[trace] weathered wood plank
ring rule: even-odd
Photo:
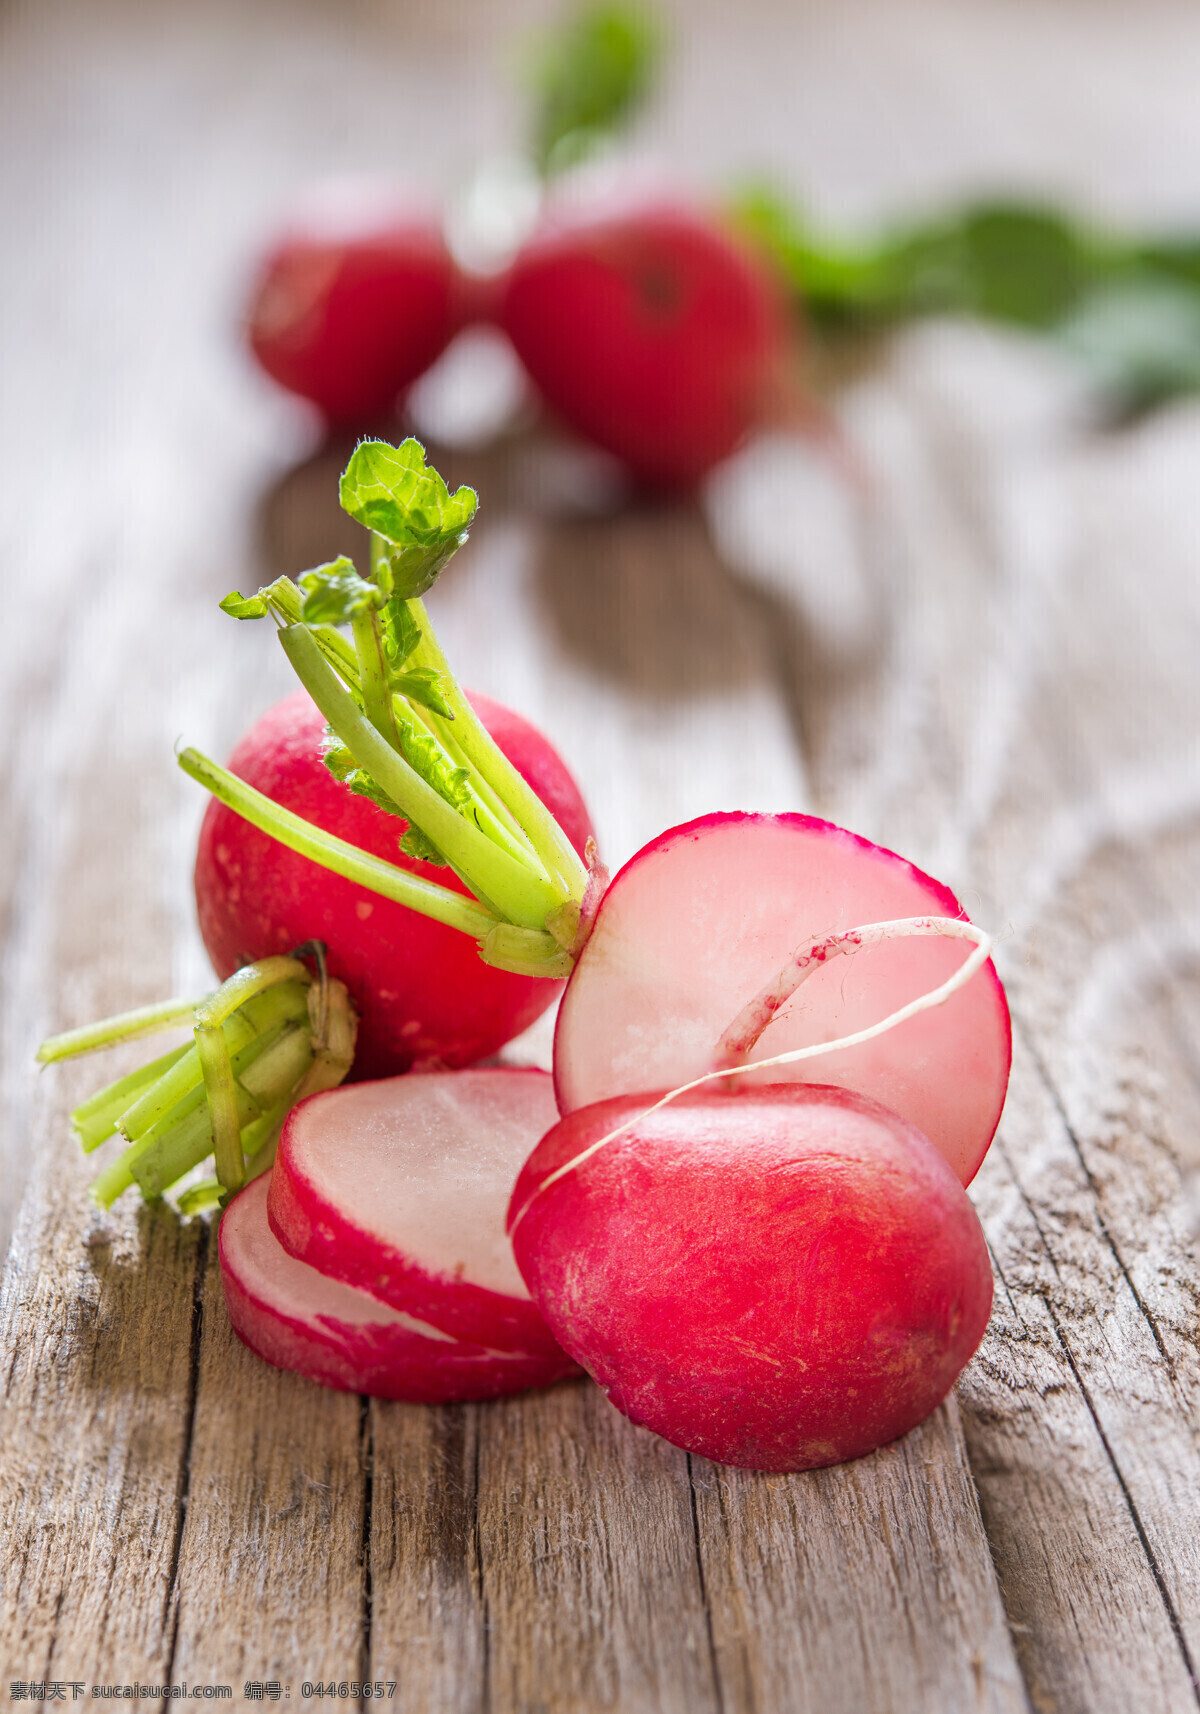
[[[196,1283],[204,1249],[204,1229],[132,1203],[107,1216],[88,1205],[85,1186],[96,1170],[66,1133],[68,1107],[105,1075],[92,1063],[48,1071],[40,1082],[22,1144],[37,1160],[35,1185],[18,1230],[0,1300],[5,1377],[0,1427],[0,1555],[5,1665],[13,1678],[161,1678],[169,1667],[173,1626],[173,1575],[186,1473]],[[113,867],[92,861],[97,844],[118,850],[123,836],[137,842],[153,864],[161,830],[136,773],[138,746],[115,769],[106,763],[104,718],[114,712],[92,678],[97,724],[80,730],[72,754],[48,754],[48,770],[63,809],[57,837],[42,844],[42,883],[55,908],[30,925],[49,972],[58,973],[67,1009],[103,990],[113,1008],[142,1003],[166,986],[169,920],[150,891],[132,897]]]
[[[1143,1516],[1156,1461],[1159,1424],[1172,1414],[1150,1328],[1097,1228],[1094,1207],[1049,1092],[1019,1042],[1016,1072],[1002,1131],[974,1191],[999,1273],[996,1303],[986,1342],[960,1384],[968,1448],[1006,1604],[1035,1705],[1066,1710],[1191,1709],[1196,1699],[1170,1604],[1163,1599],[1161,1553],[1152,1553]],[[1178,1467],[1178,1446],[1167,1457]]]
[[[769,1477],[692,1460],[700,1548],[725,1709],[786,1709],[801,1714],[839,1708],[881,1714],[902,1710],[1025,1710],[1028,1704],[982,1526],[968,1527],[978,1508],[953,1400],[903,1440],[851,1465],[789,1477]]]
[[[478,1521],[478,1451],[481,1407],[462,1405],[437,1408],[373,1401],[370,1407],[372,1470],[369,1560],[371,1591],[369,1673],[397,1683],[395,1705],[406,1714],[436,1708],[450,1714],[483,1714],[488,1707],[488,1612],[481,1579]]]
[[[710,1646],[705,1594],[700,1573],[686,1455],[617,1414],[592,1385],[579,1381],[488,1408],[479,1444],[478,1516],[480,1575],[488,1622],[487,1706],[500,1714],[536,1709],[573,1714],[612,1709],[639,1714],[705,1714],[722,1706]]]
[[[214,1233],[203,1283],[194,1407],[187,1466],[186,1523],[178,1549],[175,1676],[194,1684],[215,1670],[240,1693],[245,1680],[289,1682],[294,1701],[303,1681],[361,1678],[367,1597],[365,1511],[369,1472],[365,1411],[357,1396],[331,1391],[263,1363],[236,1340],[225,1311]]]
[[[5,1678],[161,1681],[169,1669],[173,1626],[172,1589],[186,1467],[194,1288],[204,1235],[162,1211],[133,1210],[111,1221],[89,1218],[79,1172],[47,1186],[21,1224],[0,1307],[6,1360],[0,1477],[0,1632]]]

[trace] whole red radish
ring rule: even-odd
[[[638,478],[654,486],[690,485],[737,447],[754,425],[775,414],[788,388],[787,372],[793,360],[793,324],[774,275],[721,224],[677,198],[657,194],[636,205],[592,214],[582,205],[553,215],[516,258],[500,302],[499,319],[545,400],[567,423],[622,460]]]
[[[863,925],[920,917],[960,919],[965,915],[953,893],[895,853],[813,816],[722,813],[668,830],[635,855],[613,879],[568,986],[557,1023],[554,1060],[556,1091],[562,1113],[623,1093],[678,1087],[723,1065],[749,1063],[806,1045],[837,1040],[870,1026],[946,981],[965,961],[961,942],[937,934],[858,946],[850,932]],[[737,1084],[818,1078],[880,1101],[924,1132],[966,1185],[980,1166],[1003,1108],[1012,1054],[1007,1000],[990,962],[951,998],[869,1041],[793,1066],[743,1074]],[[827,936],[841,936],[840,949],[818,949],[802,983],[789,981],[797,951]]]
[[[333,425],[363,426],[387,413],[401,393],[436,360],[466,317],[465,288],[443,238],[438,220],[423,208],[373,187],[330,185],[310,212],[300,215],[263,258],[251,295],[246,322],[249,344],[261,366],[277,383],[315,404]]]
[[[863,1455],[909,1431],[937,1406],[980,1342],[990,1313],[992,1282],[986,1243],[971,1204],[948,1165],[917,1130],[878,1104],[833,1086],[760,1086],[735,1095],[693,1094],[643,1119],[653,1095],[606,1101],[573,1113],[547,1134],[520,1175],[511,1203],[514,1251],[523,1277],[560,1344],[588,1370],[622,1412],[680,1446],[723,1463],[776,1472],[822,1466]],[[560,1169],[622,1124],[628,1127],[576,1166]]]
[[[558,983],[492,968],[481,962],[473,939],[332,873],[284,847],[214,799],[201,827],[194,881],[201,933],[218,975],[227,976],[243,962],[283,951],[314,937],[327,943],[330,973],[345,982],[361,1018],[353,1076],[367,1078],[403,1071],[418,1062],[460,1067],[493,1053],[537,1018],[560,992]],[[361,849],[463,892],[452,870],[409,858],[398,851],[405,824],[333,779],[322,759],[325,721],[302,690],[275,705],[243,736],[231,759],[231,770],[267,796]],[[472,703],[498,744],[554,814],[581,853],[591,832],[587,811],[565,764],[537,729],[501,705],[477,696]]]
[[[557,1347],[550,1353],[499,1352],[453,1339],[432,1326],[387,1307],[363,1293],[324,1276],[288,1254],[270,1231],[267,1220],[268,1178],[256,1179],[232,1201],[222,1217],[219,1236],[222,1282],[231,1322],[241,1341],[264,1360],[334,1388],[419,1403],[441,1403],[493,1397],[548,1384],[575,1370],[575,1365]]]
[[[362,1083],[338,1091],[339,1099],[303,1101],[289,1116],[279,1142],[269,1198],[270,1226],[290,1255],[452,1336],[495,1349],[559,1357],[559,1351],[516,1269],[504,1224],[510,1192],[524,1161],[557,1117],[550,1077],[537,1069],[488,1068]]]

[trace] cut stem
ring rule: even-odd
[[[244,1180],[240,1117],[236,1090],[227,1041],[220,1024],[197,1023],[195,1033],[210,1119],[216,1176],[226,1190],[234,1191],[240,1188]]]
[[[176,757],[181,768],[220,801],[274,839],[325,868],[479,940],[497,923],[497,916],[477,902],[370,855],[283,808],[199,752],[186,748]]]
[[[36,1058],[40,1063],[55,1063],[66,1058],[99,1050],[119,1042],[162,1031],[182,1022],[190,1023],[198,1002],[195,998],[176,998],[108,1018],[104,1020],[47,1038],[38,1048]]]

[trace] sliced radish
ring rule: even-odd
[[[614,1099],[576,1111],[548,1133],[522,1171],[511,1203],[516,1258],[551,1326],[621,1411],[678,1445],[724,1463],[771,1471],[797,1470],[857,1457],[907,1432],[935,1408],[982,1339],[993,1296],[986,1240],[969,1199],[947,1163],[915,1128],[878,1104],[839,1088],[792,1083],[724,1095],[709,1087],[647,1115],[643,1096]]]
[[[269,1198],[270,1225],[290,1254],[333,1277],[451,1334],[496,1349],[554,1355],[558,1350],[517,1269],[504,1228],[507,1201],[525,1158],[558,1117],[550,1075],[536,1070],[491,1069],[407,1076],[344,1087],[302,1103],[290,1114],[281,1138]]]
[[[223,1286],[232,1327],[245,1344],[264,1360],[330,1387],[417,1403],[442,1403],[494,1397],[546,1385],[577,1369],[561,1350],[556,1356],[494,1351],[457,1340],[346,1285],[330,1280],[288,1254],[270,1231],[267,1218],[268,1179],[256,1179],[230,1203],[221,1221],[219,1243]]]
[[[639,852],[613,879],[564,997],[557,1025],[554,1057],[556,1090],[562,1114],[612,1096],[679,1086],[727,1062],[722,1050],[733,1028],[806,943],[863,925],[923,915],[963,917],[954,894],[902,858],[830,823],[800,815],[768,815],[714,814],[666,832]],[[856,1091],[886,1105],[925,1133],[965,1184],[974,1176],[999,1121],[1012,1050],[1008,1012],[1001,984],[990,962],[952,998],[868,1042],[796,1065],[743,1075],[739,1082],[815,1081]],[[893,940],[828,958],[777,1011],[765,1005],[748,1063],[805,1045],[837,1039],[871,1025],[945,981],[964,960],[963,944],[936,936]]]

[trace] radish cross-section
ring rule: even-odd
[[[228,1207],[220,1226],[220,1251],[223,1286],[231,1322],[241,1341],[266,1361],[333,1388],[418,1403],[441,1403],[488,1398],[541,1386],[574,1372],[574,1365],[562,1352],[553,1355],[495,1351],[457,1340],[346,1285],[329,1279],[287,1254],[269,1229],[267,1218],[268,1180],[254,1180]]]
[[[302,1261],[450,1334],[494,1349],[552,1355],[558,1350],[516,1267],[504,1228],[505,1209],[513,1185],[527,1156],[558,1116],[550,1076],[537,1070],[489,1069],[410,1076],[349,1086],[296,1107],[281,1137],[269,1198],[270,1225],[288,1251]]]
[[[715,814],[665,833],[638,853],[613,880],[564,997],[555,1042],[555,1086],[563,1114],[608,1097],[679,1086],[732,1062],[760,1061],[792,1049],[855,1034],[944,983],[963,960],[962,946],[944,935],[878,939],[846,952],[846,930],[917,916],[962,917],[961,907],[950,891],[898,856],[832,824],[801,815]],[[882,1102],[925,1133],[966,1184],[977,1169],[998,1123],[1007,1084],[1011,1043],[1006,1001],[991,963],[943,1004],[857,1046],[837,1050],[813,1064],[738,1073],[738,1087],[815,1077]],[[837,956],[817,960],[801,986],[785,976],[797,953],[831,935],[844,937]]]

